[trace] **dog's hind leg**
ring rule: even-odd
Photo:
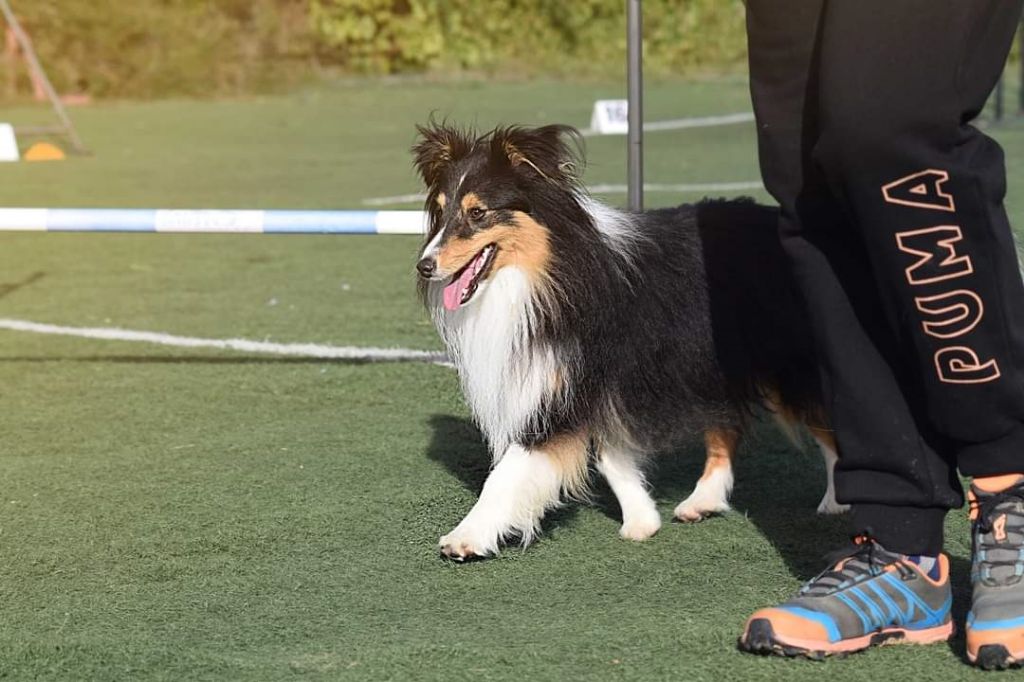
[[[642,455],[630,449],[602,445],[597,462],[597,468],[606,479],[617,499],[621,509],[623,522],[619,532],[621,537],[638,541],[648,539],[658,531],[661,525],[661,519],[655,504],[647,489],[641,466]]]
[[[825,493],[817,509],[818,514],[839,514],[847,512],[850,506],[838,503],[835,496],[834,471],[838,458],[834,434],[829,430],[817,427],[809,427],[823,457],[827,476],[827,485]]]
[[[729,511],[728,499],[733,487],[732,459],[739,442],[739,433],[730,429],[711,429],[705,432],[706,460],[704,472],[691,495],[677,506],[674,513],[677,520],[688,522],[700,521],[710,515]]]
[[[507,449],[488,476],[479,499],[464,519],[451,532],[439,539],[440,552],[449,558],[459,561],[496,554],[500,543],[507,536],[518,535],[524,546],[532,541],[538,532],[541,519],[548,510],[558,506],[562,492],[572,495],[580,495],[586,489],[588,441],[585,437],[564,435],[552,438],[544,443],[528,448],[514,444]]]
[[[777,424],[793,445],[799,449],[804,450],[798,431],[802,423],[810,431],[823,458],[826,472],[827,482],[825,493],[817,508],[817,513],[825,515],[840,514],[849,511],[849,505],[839,504],[835,497],[834,472],[838,457],[834,431],[821,425],[829,423],[821,407],[802,415],[786,405],[776,391],[769,391],[765,401],[765,406],[773,415]]]

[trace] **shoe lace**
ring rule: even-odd
[[[902,580],[912,576],[914,572],[903,560],[903,556],[886,550],[866,532],[855,536],[851,540],[851,544],[828,554],[826,558],[829,567],[803,585],[799,592],[800,596],[822,596],[830,594],[850,584],[882,574],[890,566],[894,564]]]
[[[1024,570],[1024,545],[1019,543],[1015,546],[1004,541],[1013,533],[1024,539],[1024,481],[1002,491],[978,496],[970,501],[970,508],[974,523],[974,564],[972,573],[976,579],[991,585],[1018,583]],[[1003,540],[997,538],[994,532],[996,519],[1004,515]]]

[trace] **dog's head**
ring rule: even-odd
[[[442,301],[448,311],[467,305],[495,274],[508,267],[519,267],[529,279],[542,283],[548,276],[551,254],[550,231],[540,214],[554,206],[575,204],[574,194],[578,188],[575,169],[580,158],[570,140],[579,140],[579,133],[570,127],[551,125],[538,128],[502,127],[482,135],[443,124],[432,123],[418,129],[420,138],[413,148],[416,168],[427,187],[428,234],[417,266],[423,290],[432,283],[444,286]]]

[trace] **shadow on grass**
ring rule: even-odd
[[[753,432],[741,448],[735,467],[736,483],[731,502],[735,513],[742,513],[757,527],[782,558],[792,576],[803,583],[826,568],[825,554],[845,545],[853,530],[846,515],[822,516],[815,512],[825,488],[824,464],[813,447],[800,453],[764,423]],[[703,452],[698,448],[688,448],[665,458],[650,480],[659,499],[667,496],[679,501],[689,494],[703,467]],[[957,632],[948,645],[955,655],[966,661],[963,625],[971,600],[970,561],[962,557],[949,555],[953,597],[953,617]],[[704,522],[715,523],[715,518]]]
[[[816,509],[825,488],[825,476],[822,461],[815,451],[798,452],[768,426],[763,425],[754,431],[743,445],[736,463],[736,486],[732,501],[734,512],[744,514],[775,548],[793,577],[803,583],[825,568],[824,555],[846,544],[851,532],[847,516],[818,516]],[[428,452],[430,459],[442,463],[469,490],[479,494],[490,468],[490,455],[480,431],[467,419],[438,414],[430,418],[433,435]],[[649,478],[656,500],[677,503],[688,495],[702,472],[704,461],[703,447],[696,443],[659,457]],[[951,650],[963,660],[966,656],[962,627],[970,601],[969,562],[965,558],[950,556],[954,598],[953,614],[958,633],[949,643]],[[621,519],[618,503],[600,476],[594,476],[594,506],[613,519]],[[570,503],[544,522],[547,527],[569,525],[578,506]],[[723,524],[721,532],[728,532],[728,526]],[[703,523],[717,523],[713,518]]]
[[[732,501],[736,513],[743,513],[756,525],[781,555],[794,577],[804,581],[823,569],[822,557],[845,542],[850,532],[844,517],[822,517],[814,513],[825,484],[820,458],[799,452],[758,431],[744,444],[736,465],[736,488]],[[479,494],[490,469],[490,454],[480,431],[467,419],[438,413],[430,418],[432,436],[427,457],[442,464],[468,489]],[[649,478],[654,496],[660,501],[680,502],[691,492],[703,469],[704,452],[701,444],[695,443],[657,457]],[[593,505],[612,519],[622,520],[618,503],[601,477],[593,472]],[[549,520],[557,525],[570,519],[578,505],[568,504]],[[704,523],[717,523],[714,518]]]
[[[35,283],[44,278],[46,273],[37,271],[29,275],[21,281],[9,283],[0,283],[0,298],[3,298],[23,288],[30,286]]]

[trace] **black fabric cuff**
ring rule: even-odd
[[[935,556],[943,550],[944,519],[948,510],[943,508],[927,508],[903,507],[875,504],[854,504],[851,513],[854,533],[867,533],[889,551],[905,554]]]

